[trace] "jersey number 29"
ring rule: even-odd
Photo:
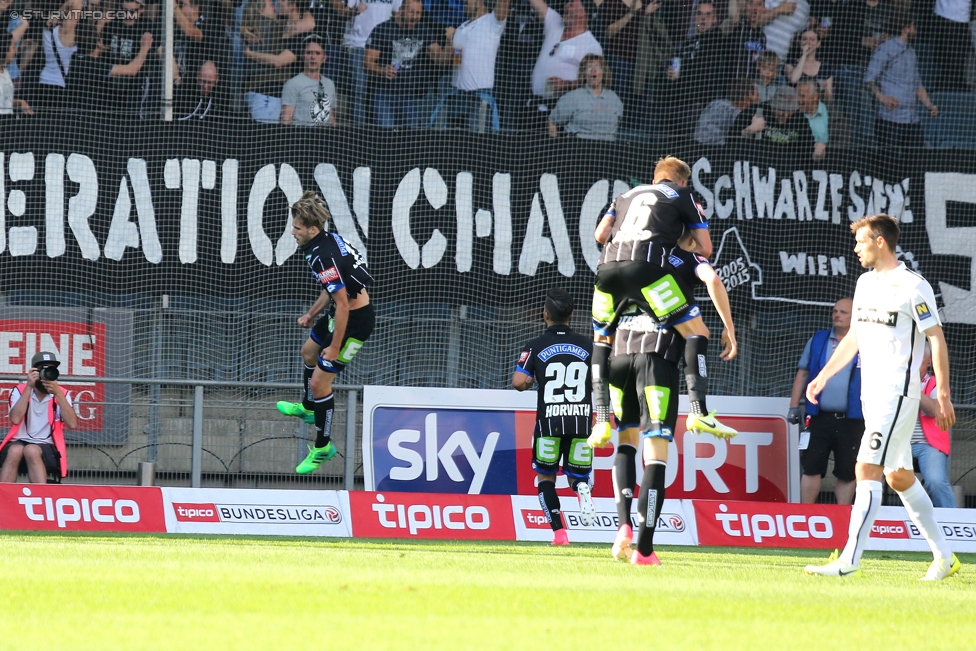
[[[581,401],[585,394],[587,375],[587,365],[583,362],[574,362],[568,365],[561,363],[554,363],[547,365],[545,374],[547,379],[544,395],[545,404],[561,403],[565,402],[576,403]]]

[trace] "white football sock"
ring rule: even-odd
[[[934,509],[932,501],[920,482],[916,479],[912,486],[899,494],[904,505],[912,521],[920,531],[928,543],[936,560],[951,558],[952,552],[944,535],[934,516]]]
[[[841,560],[853,566],[858,566],[881,503],[882,485],[880,481],[868,480],[863,480],[856,483],[855,497],[852,507],[848,540],[844,549],[840,556]]]

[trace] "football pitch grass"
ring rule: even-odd
[[[803,575],[802,566],[825,559],[828,552],[700,548],[660,548],[663,567],[634,567],[611,560],[608,545],[575,545],[557,550],[541,543],[495,543],[50,534],[2,534],[3,603],[0,619],[0,649],[167,649],[331,649],[568,649],[624,651],[631,649],[816,649],[976,649],[976,555],[960,554],[962,572],[941,583],[919,583],[932,557],[919,553],[868,553],[861,578],[833,579]]]

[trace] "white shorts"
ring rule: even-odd
[[[910,441],[918,418],[919,399],[897,396],[886,402],[863,403],[863,411],[865,423],[865,432],[862,438],[857,458],[859,462],[882,466],[888,471],[913,468],[913,462]]]

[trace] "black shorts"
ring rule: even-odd
[[[834,458],[833,476],[842,481],[854,481],[857,455],[865,428],[863,419],[836,418],[832,413],[813,415],[810,420],[810,438],[807,450],[801,450],[801,468],[804,475],[818,475],[823,478],[826,474],[829,454],[833,450]]]
[[[320,355],[318,359],[318,367],[325,372],[338,374],[349,364],[373,331],[375,324],[375,308],[371,303],[361,308],[350,311],[342,345],[337,360],[333,361],[324,360]],[[309,337],[324,349],[332,343],[334,324],[334,318],[330,316],[324,316],[317,321],[310,332]]]
[[[636,354],[610,357],[609,384],[611,401],[619,430],[639,426],[642,436],[663,438],[672,441],[678,416],[679,382],[680,375],[677,363],[668,361],[656,354]]]
[[[691,290],[672,268],[641,261],[606,262],[598,268],[592,307],[593,328],[597,334],[608,336],[614,334],[620,316],[629,305],[636,305],[662,327],[670,327],[701,315]]]
[[[587,443],[587,435],[542,436],[541,430],[537,426],[533,439],[533,468],[537,473],[545,475],[555,475],[561,467],[566,476],[576,479],[588,479],[592,468],[593,451]]]
[[[36,445],[41,449],[43,462],[46,469],[49,474],[53,474],[59,477],[61,476],[60,459],[60,454],[53,444],[39,443],[33,443],[29,441],[17,440],[12,440],[0,450],[0,467],[6,460],[9,449],[14,445]],[[18,469],[19,474],[27,474],[27,470],[26,461],[22,459]]]

